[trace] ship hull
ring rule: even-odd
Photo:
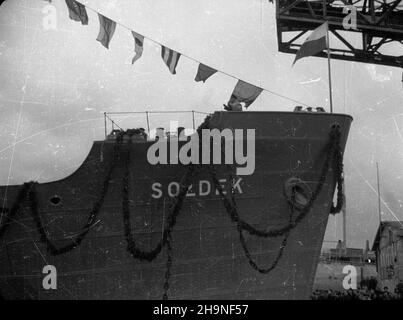
[[[75,249],[59,255],[53,255],[40,240],[37,223],[33,219],[28,201],[24,201],[22,208],[11,221],[0,242],[0,292],[5,299],[162,299],[165,282],[170,286],[166,292],[170,299],[309,299],[336,184],[333,170],[328,170],[323,186],[308,213],[292,230],[274,237],[258,237],[243,230],[242,235],[250,254],[249,259],[245,254],[237,224],[231,216],[214,184],[214,178],[204,165],[198,166],[172,231],[172,261],[168,282],[166,278],[168,249],[166,245],[152,261],[138,260],[129,252],[124,227],[122,201],[125,177],[129,168],[129,203],[132,233],[138,247],[145,251],[153,249],[163,237],[171,207],[177,198],[180,183],[186,172],[186,166],[178,164],[149,165],[146,155],[151,143],[129,143],[123,140],[119,156],[114,159],[115,141],[96,141],[87,158],[76,172],[62,180],[41,184],[36,187],[40,216],[49,239],[59,248],[72,241],[87,221],[89,213],[101,190],[108,167],[112,161],[117,161],[104,200],[96,219],[85,238]],[[329,114],[273,112],[216,112],[211,119],[211,127],[222,128],[256,129],[256,156],[255,173],[247,176],[229,174],[227,166],[216,166],[217,177],[229,197],[228,181],[233,181],[237,211],[242,220],[259,230],[280,229],[288,224],[292,215],[298,215],[298,210],[289,204],[286,190],[287,180],[298,178],[312,194],[320,181],[320,174],[326,160],[326,150],[332,125],[338,123],[341,132],[340,147],[344,150],[351,121],[350,116]],[[22,188],[18,186],[0,187],[0,200],[9,211]],[[45,265],[53,265],[57,271],[57,289],[44,289]],[[262,269],[274,266],[270,272],[262,273],[252,268],[251,259]],[[60,201],[56,204],[50,200],[56,196]],[[130,160],[129,167],[124,166],[129,154]]]

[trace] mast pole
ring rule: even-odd
[[[343,245],[345,250],[347,247],[347,239],[346,220],[347,216],[346,213],[346,209],[344,209],[343,212]]]
[[[379,173],[379,166],[377,161],[376,165],[377,169],[377,182],[378,198],[378,213],[379,223],[380,225],[382,221],[381,214],[381,205],[380,190]]]
[[[326,38],[327,50],[328,70],[329,86],[330,112],[333,113],[333,106],[332,89],[331,70],[331,63],[330,58],[331,60],[330,47],[329,29],[329,25],[328,21],[326,22],[327,34]]]
[[[104,127],[105,135],[105,139],[107,139],[107,125],[106,112],[104,112]]]
[[[145,112],[146,114],[147,125],[148,135],[150,135],[150,127],[149,116],[149,112],[148,111]]]

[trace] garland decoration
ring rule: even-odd
[[[303,220],[311,209],[313,204],[323,187],[330,164],[332,161],[335,178],[338,183],[338,187],[337,204],[335,208],[332,204],[331,210],[334,212],[342,208],[344,199],[342,186],[344,185],[339,182],[342,178],[343,171],[342,154],[340,144],[341,133],[339,124],[332,125],[330,136],[330,140],[327,146],[327,154],[325,162],[322,168],[320,178],[315,190],[307,204],[302,209],[300,213],[294,221],[292,221],[294,210],[294,205],[296,190],[294,186],[292,190],[290,205],[290,219],[287,226],[267,231],[259,230],[244,221],[239,216],[232,191],[230,200],[224,194],[223,189],[218,180],[213,166],[210,167],[210,172],[216,189],[219,193],[224,203],[224,205],[232,221],[236,223],[239,234],[240,241],[245,255],[251,267],[260,273],[266,274],[273,270],[277,265],[282,256],[284,249],[286,246],[290,232],[293,229]],[[242,232],[246,230],[249,234],[264,238],[272,238],[285,235],[277,255],[270,267],[266,268],[259,267],[252,257],[248,249]]]
[[[240,218],[235,203],[235,199],[231,192],[231,199],[228,199],[224,194],[223,189],[218,180],[216,174],[214,167],[210,166],[210,173],[215,187],[222,199],[225,207],[231,219],[231,221],[240,225],[241,229],[247,231],[249,234],[265,238],[272,237],[278,237],[295,228],[297,224],[303,220],[309,212],[312,207],[314,202],[322,189],[326,179],[326,175],[329,170],[331,161],[335,167],[337,163],[336,171],[333,167],[334,174],[342,175],[342,171],[337,171],[342,168],[342,162],[340,166],[339,161],[342,161],[342,155],[338,152],[340,149],[340,134],[341,136],[340,125],[336,124],[331,127],[330,138],[326,148],[327,149],[325,162],[322,168],[319,180],[315,190],[312,194],[307,204],[302,209],[296,219],[285,226],[267,231],[257,229]],[[343,203],[343,196],[342,187],[337,190],[341,195],[340,197],[338,193],[337,207],[341,208]],[[336,180],[342,179],[341,177]]]
[[[168,300],[169,281],[171,273],[170,271],[172,264],[172,233],[187,193],[195,173],[196,166],[191,163],[187,166],[187,171],[181,179],[179,193],[175,198],[173,202],[168,209],[168,214],[166,220],[166,227],[164,228],[162,238],[152,250],[148,251],[143,251],[137,247],[131,229],[129,199],[129,192],[130,186],[129,182],[130,172],[130,150],[131,140],[129,140],[126,153],[125,166],[125,171],[123,179],[123,187],[122,206],[124,226],[124,232],[127,244],[127,251],[136,259],[150,261],[154,260],[161,252],[163,247],[167,246],[167,259],[165,277],[163,288],[164,289],[163,300]],[[197,130],[197,134],[201,135],[201,130],[209,127],[210,116],[207,117]],[[201,144],[201,139],[198,140]]]
[[[172,258],[172,247],[171,240],[172,242],[172,237],[171,232],[168,236],[167,241],[167,256],[166,269],[164,282],[163,289],[164,291],[163,296],[163,300],[168,300],[168,292],[170,285],[169,281],[170,279],[171,274]]]
[[[335,146],[335,152],[333,160],[334,177],[337,183],[337,202],[336,206],[332,205],[330,211],[331,214],[336,214],[340,212],[345,204],[345,193],[344,186],[343,163],[343,153],[339,142]],[[339,131],[337,139],[340,139],[340,133]]]
[[[52,255],[60,255],[75,249],[84,239],[88,233],[91,227],[95,222],[103,203],[108,190],[112,174],[118,161],[123,134],[119,134],[116,139],[116,142],[114,146],[113,159],[104,179],[100,194],[97,200],[94,204],[91,210],[86,224],[81,228],[81,232],[72,240],[72,242],[58,249],[53,242],[49,238],[40,216],[38,206],[38,199],[36,189],[38,183],[33,181],[26,183],[24,183],[15,200],[12,208],[6,216],[6,221],[0,228],[0,237],[2,237],[6,231],[12,219],[19,211],[22,205],[28,198],[30,211],[40,236],[40,241],[45,244],[48,252]]]
[[[5,219],[4,223],[0,227],[0,239],[4,235],[10,224],[15,215],[19,212],[20,208],[28,194],[29,190],[34,182],[30,181],[32,182],[27,182],[23,184],[10,210],[6,208],[2,208],[2,214],[5,214]]]

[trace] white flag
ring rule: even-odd
[[[293,65],[294,65],[296,61],[304,57],[316,55],[327,48],[328,44],[327,33],[328,35],[328,22],[326,22],[314,30],[311,35],[307,38],[300,48],[296,55]]]

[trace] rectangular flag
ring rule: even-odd
[[[134,38],[135,46],[135,53],[136,53],[132,60],[132,64],[133,64],[141,57],[143,52],[144,36],[141,35],[133,31],[132,30],[132,34]]]
[[[104,16],[98,13],[99,20],[100,24],[100,28],[99,33],[96,40],[100,42],[104,47],[109,48],[109,44],[115,31],[116,26],[116,22],[115,22]]]
[[[247,108],[253,103],[263,90],[263,89],[252,85],[241,80],[238,80],[238,81],[234,89],[230,99],[228,103],[228,106],[232,108],[233,107],[240,104],[241,103],[245,103],[244,107]]]
[[[69,18],[75,21],[81,21],[82,25],[87,25],[88,23],[88,17],[86,11],[85,6],[80,3],[79,3],[74,0],[65,0],[67,6],[69,11]]]
[[[328,48],[328,22],[326,22],[314,30],[311,35],[307,38],[300,48],[296,55],[293,65],[297,62],[296,61],[304,57],[311,56],[315,55]]]
[[[161,46],[161,54],[162,58],[172,74],[176,74],[176,70],[175,70],[178,63],[179,59],[181,55],[180,53],[174,51],[174,50]]]
[[[211,76],[218,71],[207,66],[203,64],[201,63],[200,62],[195,80],[197,82],[202,81],[204,82]]]

